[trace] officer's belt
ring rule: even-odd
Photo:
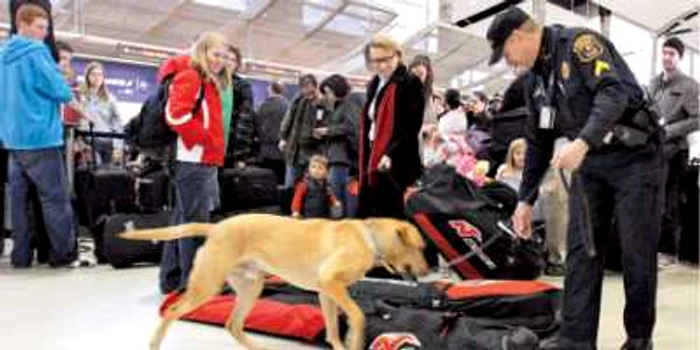
[[[624,116],[621,122],[615,125],[611,131],[604,137],[604,143],[612,145],[619,144],[631,148],[639,147],[648,144],[651,137],[663,131],[658,124],[658,118],[655,118],[655,111],[647,105],[637,109],[630,117]]]

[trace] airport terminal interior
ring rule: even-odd
[[[0,349],[44,350],[133,349],[533,350],[700,349],[700,0],[0,0]]]

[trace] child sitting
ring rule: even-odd
[[[460,175],[474,182],[480,187],[489,181],[486,175],[489,169],[489,163],[477,159],[473,150],[467,143],[463,136],[455,135],[445,135],[435,130],[433,130],[426,135],[428,140],[425,146],[423,157],[423,164],[426,168],[430,168],[436,165],[444,163],[452,167]]]
[[[526,140],[521,138],[513,141],[510,144],[505,164],[501,165],[497,171],[496,180],[504,183],[508,185],[516,191],[518,191],[522,181],[522,176],[525,164],[525,156],[527,148]]]
[[[296,185],[294,196],[292,203],[292,215],[296,218],[338,218],[342,216],[342,206],[340,202],[333,193],[328,180],[328,159],[317,154],[316,156],[311,157],[306,177]]]

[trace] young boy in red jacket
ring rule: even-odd
[[[342,216],[342,205],[333,193],[328,180],[328,158],[319,155],[311,157],[308,169],[307,176],[295,186],[295,192],[292,204],[292,215],[296,218],[338,218]]]

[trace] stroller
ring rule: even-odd
[[[510,226],[510,218],[517,204],[517,195],[510,187],[497,182],[487,182],[480,186],[464,176],[460,176],[454,168],[446,164],[440,164],[427,169],[419,180],[416,187],[408,192],[406,198],[406,211],[422,232],[429,243],[434,245],[440,253],[450,264],[455,272],[463,279],[500,279],[523,280],[535,279],[540,276],[545,266],[542,244],[536,240],[523,240],[516,236]]]

